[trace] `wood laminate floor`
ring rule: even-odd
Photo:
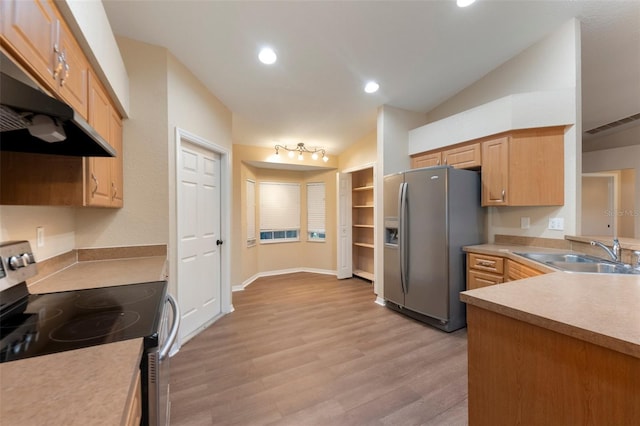
[[[357,279],[339,280],[332,276],[306,273],[296,273],[258,279],[243,291],[233,293],[234,312],[225,316],[184,345],[171,360],[171,422],[173,426],[192,425],[467,425],[467,348],[466,329],[449,334],[417,322],[374,303],[375,297],[371,283]]]

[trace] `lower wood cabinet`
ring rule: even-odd
[[[141,382],[141,376],[139,371],[135,380],[134,388],[132,394],[129,399],[129,403],[126,409],[126,418],[124,424],[127,426],[139,426],[141,421],[142,409]]]
[[[537,276],[545,273],[513,260],[501,257],[483,254],[471,253],[467,253],[467,289],[469,290],[507,282]]]
[[[530,267],[517,262],[507,258],[506,277],[506,281],[513,281],[526,278],[533,277],[538,275],[542,275],[544,273]]]
[[[474,289],[502,283],[504,282],[504,258],[490,255],[472,253],[468,253],[467,258],[467,289]]]

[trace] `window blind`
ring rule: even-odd
[[[255,218],[256,214],[255,207],[255,182],[251,180],[246,180],[246,213],[247,245],[254,245],[256,241],[256,222]]]
[[[307,231],[310,233],[325,233],[325,183],[307,183]]]
[[[260,230],[300,230],[300,185],[296,183],[266,182],[260,182],[259,186],[260,192],[260,211],[259,215],[260,219]]]

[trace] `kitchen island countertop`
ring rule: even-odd
[[[465,303],[601,346],[635,357],[640,359],[640,279],[639,275],[609,274],[596,274],[556,272],[517,281],[470,290],[461,293],[461,300]]]

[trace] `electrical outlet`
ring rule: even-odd
[[[521,229],[529,229],[530,227],[530,218],[528,217],[521,217]]]
[[[564,219],[562,218],[550,218],[549,220],[549,224],[548,229],[553,230],[564,230]]]
[[[38,248],[44,247],[45,244],[44,239],[44,227],[41,226],[36,228],[36,244]]]

